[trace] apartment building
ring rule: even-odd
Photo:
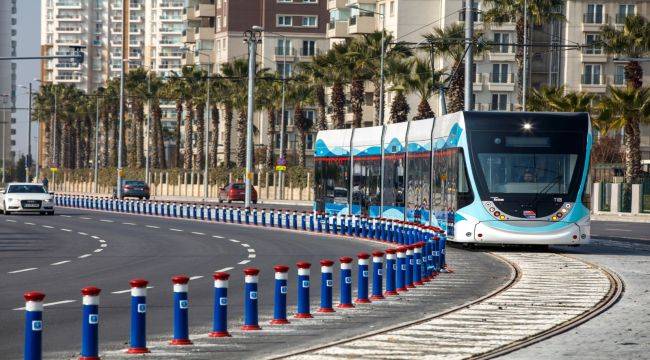
[[[4,155],[4,158],[7,164],[12,164],[14,157],[12,146],[16,144],[13,136],[15,132],[14,126],[15,122],[14,114],[15,110],[16,94],[16,63],[8,61],[0,61],[0,156]],[[0,57],[7,57],[16,56],[16,43],[15,39],[16,31],[16,0],[4,1],[0,5]]]
[[[312,56],[328,49],[330,45],[325,35],[328,17],[326,0],[272,0],[250,1],[224,0],[191,0],[185,11],[186,30],[182,41],[194,44],[195,51],[185,56],[185,63],[204,67],[210,64],[213,72],[219,72],[222,64],[237,58],[248,58],[247,46],[244,42],[243,32],[256,25],[264,28],[257,58],[260,66],[290,77],[294,71],[297,63],[311,60]],[[296,151],[297,134],[293,126],[293,111],[288,104],[285,113],[287,128],[287,151],[290,155]],[[267,121],[265,112],[258,112],[255,117],[256,134],[255,143],[267,145]],[[277,115],[275,128],[276,132],[275,144],[271,144],[279,153],[280,135],[280,114]],[[313,144],[315,140],[315,134],[308,134],[307,139],[308,154],[313,154]],[[315,119],[315,109],[305,108],[305,116]],[[219,133],[219,144],[223,144],[223,123]],[[232,144],[236,144],[237,131],[233,131]]]

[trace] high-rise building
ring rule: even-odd
[[[12,150],[15,141],[12,137],[14,120],[16,93],[16,63],[9,61],[0,61],[0,156],[4,155],[5,164],[8,165],[12,164],[14,156]],[[16,31],[15,27],[16,23],[16,0],[4,1],[0,5],[0,57],[16,57],[16,43],[15,39]]]

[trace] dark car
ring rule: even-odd
[[[245,183],[232,183],[220,189],[218,199],[219,202],[227,201],[229,204],[233,201],[245,201]],[[253,186],[251,189],[251,202],[256,205],[257,202],[257,192]]]
[[[131,197],[141,199],[150,199],[150,190],[148,185],[144,181],[132,180],[123,180],[122,183],[121,198]],[[113,197],[117,199],[117,192],[114,188]]]

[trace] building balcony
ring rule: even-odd
[[[351,36],[348,31],[348,20],[341,20],[339,21],[332,21],[328,23],[327,38],[343,38]]]
[[[493,23],[489,25],[490,29],[494,31],[515,31],[516,29],[516,23],[514,22],[505,22],[501,24],[495,23]]]
[[[130,3],[130,5],[129,9],[132,11],[139,11],[144,9],[144,7],[142,3]]]
[[[590,13],[583,14],[582,31],[600,31],[601,27],[609,22],[608,14]]]
[[[137,29],[131,29],[129,30],[129,34],[134,35],[143,35],[144,33],[144,29],[140,28],[135,28]]]
[[[515,49],[513,45],[494,45],[488,54],[488,59],[491,61],[515,61]]]
[[[181,39],[183,43],[191,43],[195,42],[194,30],[193,32],[192,30],[188,31],[187,29],[185,29],[181,31],[182,37]]]
[[[132,52],[134,53],[129,53],[129,60],[141,60],[143,56],[141,52]]]
[[[319,49],[305,48],[301,48],[299,52],[298,53],[298,57],[299,55],[301,61],[310,61],[314,56],[322,54],[322,51]]]
[[[514,74],[510,73],[505,74],[503,73],[492,73],[483,75],[488,76],[488,80],[487,84],[488,86],[488,90],[493,91],[514,91],[515,84],[514,83]]]
[[[581,77],[580,91],[588,92],[593,93],[605,93],[606,91],[607,85],[605,81],[606,79],[602,74],[596,76],[594,75],[582,74]]]
[[[619,25],[621,26],[625,24],[625,19],[629,16],[633,16],[630,14],[622,14],[618,13],[620,14],[616,14],[615,19],[615,25]]]
[[[359,15],[351,17],[348,21],[349,22],[349,26],[348,30],[350,34],[362,34],[371,33],[375,31],[376,26],[375,21],[374,14],[370,14],[360,13]]]
[[[182,52],[161,52],[160,54],[159,52],[159,57],[162,58],[180,59],[184,53]]]
[[[70,14],[64,13],[62,14],[60,13],[56,15],[55,18],[60,21],[80,21],[83,19],[82,18],[81,14]]]
[[[273,61],[284,61],[286,58],[286,61],[294,61],[296,56],[297,56],[297,52],[295,48],[290,48],[276,47],[273,56]]]
[[[114,39],[110,40],[110,43],[111,47],[121,47],[122,45],[122,40],[112,40]]]
[[[55,80],[59,82],[65,82],[69,83],[74,82],[79,82],[81,79],[82,78],[78,75],[57,75],[56,77],[55,75]]]
[[[483,14],[481,13],[477,13],[473,16],[474,24],[474,29],[479,30],[484,30],[485,26],[484,25],[483,18]],[[459,16],[458,21],[460,22],[464,22],[466,17],[465,11],[464,7],[458,14]]]
[[[627,86],[624,74],[619,74],[611,76],[607,77],[608,84],[614,87],[625,87]]]
[[[196,20],[198,19],[195,14],[195,12],[193,8],[183,8],[183,12],[182,12],[184,20]]]
[[[56,44],[60,45],[73,46],[81,46],[82,44],[82,40],[80,39],[57,39],[56,42]]]
[[[130,18],[129,16],[129,21],[133,23],[142,23],[144,20],[144,16],[131,16]]]
[[[199,3],[194,5],[194,15],[196,18],[203,17],[215,17],[215,4],[213,3]]]
[[[143,47],[144,45],[144,41],[140,40],[132,40],[130,41],[129,42],[129,47]]]
[[[69,33],[80,34],[82,31],[81,27],[57,27],[56,30],[59,33]]]
[[[327,10],[340,9],[346,8],[348,0],[328,0],[327,6]]]
[[[588,48],[583,48],[581,54],[581,61],[585,62],[596,63],[604,63],[608,61],[607,55],[602,48],[598,47],[590,47]]]
[[[483,74],[477,73],[474,74],[473,87],[473,91],[475,92],[479,92],[483,90]]]
[[[55,67],[58,69],[69,70],[79,70],[81,69],[81,65],[80,63],[72,62],[60,62],[55,65]]]
[[[195,27],[194,30],[194,36],[195,40],[214,40],[214,29],[211,27]]]
[[[110,18],[112,23],[121,23],[123,18],[122,17],[121,15],[112,15]]]
[[[162,27],[158,29],[160,34],[175,34],[182,33],[182,29],[178,27]]]
[[[83,7],[82,2],[80,1],[57,1],[55,4],[57,8],[64,9],[82,9]]]
[[[161,16],[160,19],[161,22],[182,22],[183,20],[182,16]]]
[[[182,1],[165,1],[161,3],[160,7],[163,9],[174,9],[181,8],[184,6],[184,2]]]

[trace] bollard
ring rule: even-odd
[[[212,221],[213,219],[212,209],[210,205],[207,205],[206,207],[206,211],[207,219],[208,221]]]
[[[301,262],[296,263],[298,273],[297,280],[297,312],[295,315],[296,318],[311,318],[313,317],[310,312],[310,270],[311,264],[307,262]]]
[[[278,325],[281,324],[288,324],[286,307],[287,301],[287,284],[289,267],[285,265],[277,265],[274,267],[275,275],[274,304],[274,316],[270,323]]]
[[[258,323],[258,278],[259,270],[255,268],[245,268],[244,271],[245,276],[244,299],[244,323],[241,329],[245,331],[257,330],[261,329]]]
[[[339,230],[338,223],[338,218],[337,214],[333,214],[331,218],[332,220],[332,230],[333,234],[338,234],[338,228]]]
[[[368,219],[367,217],[363,217],[361,232],[361,236],[365,238],[370,238],[372,237],[369,232],[369,226]]]
[[[309,230],[310,232],[314,232],[315,230],[315,224],[314,213],[312,212],[311,214],[310,212],[308,216],[309,220]]]
[[[414,254],[413,277],[413,281],[414,285],[423,285],[422,278],[422,271],[421,273],[422,265],[422,243],[413,244],[414,250]]]
[[[236,215],[238,225],[242,223],[242,208],[237,208]]]
[[[348,215],[347,218],[347,235],[349,236],[353,236],[355,231],[353,224],[355,223],[355,219],[354,215]]]
[[[371,300],[379,300],[384,299],[383,293],[383,276],[382,272],[383,268],[383,259],[384,253],[381,251],[375,251],[372,253],[373,271],[373,278]]]
[[[25,327],[24,350],[24,360],[38,360],[42,359],[42,338],[43,322],[42,318],[44,294],[39,292],[25,292],[24,297],[26,302],[25,309]]]
[[[329,234],[331,230],[330,229],[330,221],[331,217],[329,215],[325,214],[324,213],[323,219],[324,217],[323,221],[325,224],[325,233]]]
[[[99,316],[98,312],[100,288],[92,287],[86,287],[81,290],[82,296],[82,348],[79,360],[99,360],[98,343],[98,332]]]
[[[414,273],[413,271],[415,262],[414,259],[414,245],[407,245],[406,256],[406,267],[405,280],[407,288],[414,288]]]
[[[191,211],[191,215],[189,217],[193,219],[197,219],[197,208],[196,204],[192,204]]]
[[[357,294],[357,298],[355,299],[355,303],[370,303],[368,296],[368,281],[369,273],[368,268],[370,255],[366,253],[362,252],[357,254],[358,260],[358,273]]]
[[[292,226],[293,230],[297,230],[298,228],[298,216],[296,211],[294,210],[292,213]]]
[[[407,261],[406,257],[407,247],[403,246],[397,247],[397,266],[396,281],[397,291],[407,291],[406,281]]]
[[[148,281],[141,279],[135,279],[130,281],[131,291],[131,326],[130,347],[126,352],[130,354],[135,354],[150,353],[146,346],[146,312],[147,308],[146,303],[146,288]]]
[[[214,303],[213,324],[212,331],[207,335],[210,337],[229,337],[230,335],[227,330],[227,325],[228,285],[229,274],[225,272],[217,272],[213,274],[214,284]]]
[[[316,228],[317,232],[322,233],[323,231],[323,217],[322,213],[318,212],[316,212]]]
[[[274,227],[275,225],[275,210],[271,209],[269,211],[269,223],[270,227]]]
[[[200,220],[204,220],[206,219],[205,212],[205,208],[203,204],[201,204],[199,208],[199,216]]]
[[[261,223],[263,227],[266,227],[266,209],[263,208],[261,214]]]
[[[182,275],[172,277],[173,289],[173,307],[174,315],[173,338],[170,342],[171,345],[190,345],[193,343],[189,339],[188,314],[189,310],[188,291],[188,287],[189,277]]]
[[[230,206],[229,211],[229,221],[230,223],[234,223],[234,210],[232,206]]]
[[[333,267],[334,261],[327,259],[323,259],[320,261],[321,269],[321,296],[320,307],[318,312],[323,313],[330,313],[335,311],[332,307],[333,289]]]
[[[253,211],[253,223],[256,227],[258,224],[258,212],[257,208],[254,208]]]
[[[351,301],[352,297],[352,291],[351,264],[353,259],[349,257],[339,257],[340,265],[340,300],[337,308],[353,308],[354,306]]]
[[[244,221],[246,225],[250,225],[250,208],[243,208],[244,216]]]
[[[302,231],[307,231],[307,219],[306,221],[307,216],[306,212],[302,212],[301,217],[301,227]]]
[[[396,260],[396,249],[390,248],[385,250],[386,256],[386,290],[384,294],[388,296],[389,295],[398,295],[395,284],[397,267]]]

